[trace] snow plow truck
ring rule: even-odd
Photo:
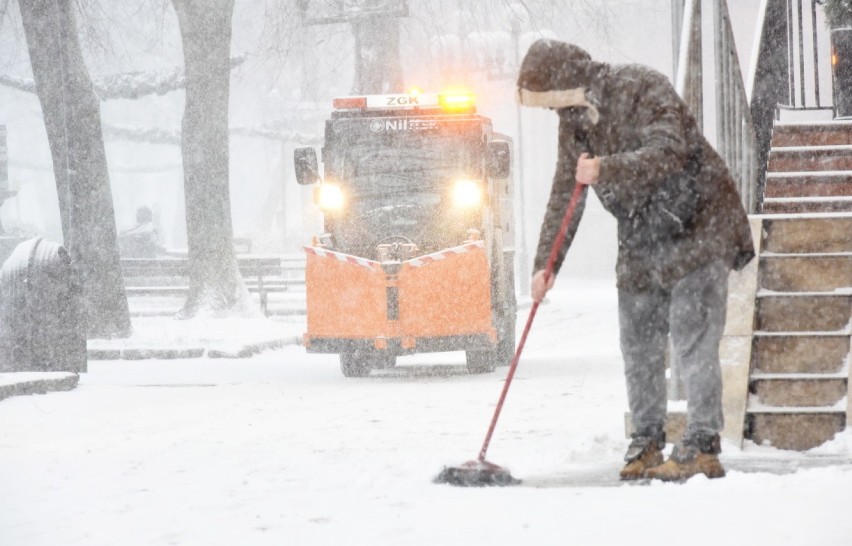
[[[516,310],[514,283],[514,239],[510,139],[493,132],[491,119],[477,114],[473,94],[463,92],[353,96],[334,99],[332,113],[326,121],[320,174],[316,150],[310,147],[294,150],[295,173],[299,185],[313,185],[313,201],[322,213],[322,231],[305,250],[306,268],[307,331],[302,338],[307,352],[339,354],[341,370],[346,377],[366,377],[373,370],[394,367],[397,356],[426,352],[465,351],[468,371],[481,374],[510,363],[514,353]]]

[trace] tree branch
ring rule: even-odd
[[[0,74],[0,85],[26,92],[32,93],[36,93],[34,81],[30,79],[20,78],[15,76]]]
[[[112,141],[122,141],[139,142],[151,144],[180,145],[181,141],[181,130],[170,130],[155,128],[103,125],[104,139]],[[238,126],[229,128],[229,133],[233,136],[251,137],[283,142],[293,142],[304,146],[321,144],[321,135],[307,133],[268,126],[253,127],[247,126]]]
[[[94,91],[101,101],[117,99],[127,99],[132,100],[151,95],[163,95],[181,89],[185,87],[185,77],[183,68],[176,68],[170,71],[152,72],[132,72],[115,74],[93,79]],[[36,93],[36,88],[33,80],[4,74],[0,74],[0,85],[31,93]],[[248,57],[244,54],[231,58],[231,69],[241,65]]]

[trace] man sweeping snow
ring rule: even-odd
[[[546,39],[533,43],[523,61],[518,80],[518,100],[524,105],[555,109],[559,116],[559,154],[549,202],[540,234],[532,281],[532,298],[539,302],[550,289],[576,231],[585,201],[580,202],[556,261],[553,276],[547,278],[544,266],[575,184],[592,185],[604,207],[618,219],[617,278],[621,348],[625,362],[628,399],[635,433],[625,456],[621,479],[653,478],[678,481],[700,473],[712,478],[725,476],[718,458],[723,421],[719,346],[724,327],[728,275],[731,268],[742,269],[754,255],[747,217],[725,163],[701,134],[696,122],[665,76],[642,65],[615,66],[593,61],[587,52],[575,45]],[[666,403],[665,351],[670,334],[688,399],[687,427],[683,438],[674,446],[670,459],[664,462]]]

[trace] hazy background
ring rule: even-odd
[[[493,118],[495,130],[512,136],[522,149],[523,183],[524,206],[515,208],[519,223],[523,219],[529,263],[534,250],[556,159],[556,116],[552,112],[524,109],[519,137],[517,108],[514,101],[515,56],[522,56],[530,41],[543,34],[579,44],[598,59],[616,63],[643,63],[672,75],[671,5],[669,0],[628,0],[556,2],[529,17],[521,13],[521,40],[517,51],[509,38],[510,22],[517,5],[509,1],[409,0],[410,16],[401,20],[401,49],[406,85],[434,91],[448,84],[465,84],[477,93],[480,113]],[[346,24],[301,27],[269,16],[276,2],[260,0],[236,0],[232,55],[245,55],[245,61],[232,72],[230,112],[231,140],[231,197],[235,237],[251,237],[255,252],[297,252],[318,229],[318,213],[311,201],[311,189],[297,186],[292,169],[292,149],[301,145],[321,146],[322,124],[330,111],[331,97],[350,94],[354,73],[352,32]],[[178,91],[134,100],[110,100],[101,103],[106,149],[119,231],[132,226],[137,206],[151,206],[161,226],[167,247],[186,247],[179,133],[185,93]],[[92,17],[78,21],[92,79],[114,74],[140,72],[136,77],[149,80],[153,74],[171,72],[183,64],[176,18],[169,2],[103,1],[90,3]],[[0,123],[8,126],[9,180],[18,195],[1,206],[0,218],[8,231],[62,241],[49,147],[36,95],[0,85]],[[616,247],[614,222],[592,198],[565,268],[566,276],[613,276]],[[0,74],[32,79],[16,1],[12,1],[0,23]],[[729,3],[743,69],[747,72],[759,0],[738,0]],[[465,39],[471,53],[455,60],[437,45]],[[709,26],[704,47],[707,56],[714,36]],[[156,144],[138,136],[155,134]],[[547,1],[526,2],[527,6],[547,5]],[[712,115],[705,116],[712,135]],[[709,4],[704,17],[713,21]]]

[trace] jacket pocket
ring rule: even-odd
[[[666,178],[660,190],[651,201],[646,211],[648,221],[655,231],[676,236],[681,235],[693,225],[699,211],[703,205],[703,199],[701,195],[694,187],[694,179],[686,170]]]
[[[698,183],[697,178],[701,169],[703,152],[699,149],[691,155],[684,169],[665,178],[657,192],[651,197],[642,214],[652,229],[660,234],[666,234],[676,237],[682,235],[694,224],[699,212],[705,204],[705,199],[696,187]]]

